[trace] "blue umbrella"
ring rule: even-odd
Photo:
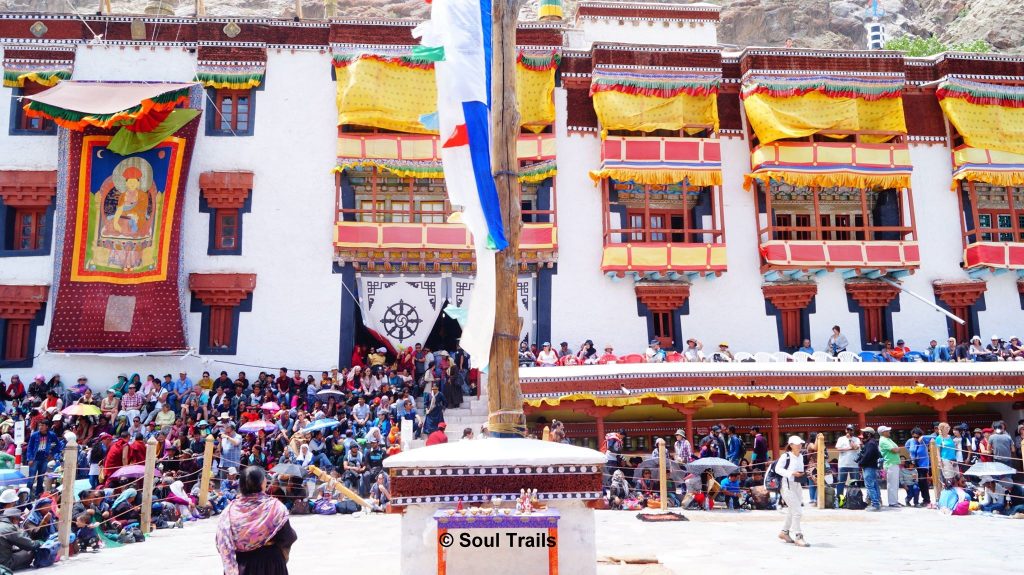
[[[322,418],[315,421],[303,428],[302,431],[309,433],[332,428],[341,424],[337,419],[331,418]]]
[[[15,470],[0,470],[0,486],[12,486],[27,483],[27,477],[19,470],[13,469]]]

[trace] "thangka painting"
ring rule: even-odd
[[[139,284],[166,280],[171,236],[178,199],[185,139],[171,136],[153,149],[127,157],[118,155],[106,148],[112,137],[91,135],[83,138],[75,217],[75,242],[72,263],[71,282],[100,282],[122,284]]]
[[[49,350],[72,352],[134,352],[184,349],[186,345],[179,285],[181,218],[190,160],[199,121],[198,117],[151,149],[123,157],[107,148],[115,131],[89,127],[83,132],[68,132],[62,143],[62,156],[67,158],[65,186],[61,193],[64,197],[62,259]]]

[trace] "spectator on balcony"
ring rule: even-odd
[[[968,353],[971,360],[977,362],[987,362],[998,361],[998,356],[983,346],[982,341],[977,335],[972,338],[970,347]]]
[[[557,353],[551,349],[551,344],[548,342],[544,342],[541,350],[537,355],[536,363],[540,366],[548,367],[557,365],[559,358]]]
[[[811,339],[804,339],[801,346],[798,351],[806,353],[812,356],[815,352],[811,344]]]
[[[903,361],[910,349],[909,347],[905,346],[904,340],[899,339],[894,347],[890,341],[885,341],[885,347],[882,352],[883,359],[888,362],[898,362]]]
[[[929,342],[929,345],[924,352],[929,362],[946,362],[951,361],[951,354],[955,349],[955,339],[950,338],[953,342],[952,347],[938,347],[937,340],[934,339]]]
[[[995,357],[998,361],[1005,361],[1010,355],[1006,345],[998,336],[993,335],[991,339],[991,343],[984,348]]]
[[[1008,360],[1020,361],[1024,360],[1024,347],[1019,337],[1012,337],[1006,347],[1009,354]]]
[[[706,357],[703,352],[703,344],[694,338],[689,338],[687,341],[687,347],[684,351],[683,354],[687,362],[702,362],[706,361]]]
[[[537,364],[537,358],[530,349],[526,341],[520,343],[519,352],[519,363],[520,367],[529,366],[533,366]]]
[[[666,357],[665,351],[661,349],[660,342],[656,339],[652,339],[648,347],[645,352],[645,360],[649,363],[660,363],[665,361]]]
[[[721,342],[717,351],[713,353],[712,358],[713,362],[731,362],[735,360],[733,353],[729,349],[728,342]]]
[[[840,326],[834,325],[832,328],[832,333],[827,342],[826,349],[834,357],[847,350],[849,344],[846,336],[842,334]]]
[[[600,357],[597,362],[600,364],[617,363],[618,357],[614,354],[614,350],[612,344],[607,344],[604,349],[604,353]]]
[[[580,364],[591,365],[598,362],[598,355],[592,340],[588,339],[581,345],[581,349],[577,352],[576,357],[579,361]]]
[[[567,342],[564,341],[560,343],[560,349],[557,351],[559,359],[574,354],[571,351]]]

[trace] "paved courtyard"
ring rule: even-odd
[[[946,574],[1014,572],[1019,568],[1016,560],[1006,552],[1010,547],[991,543],[998,541],[1011,545],[1024,533],[1024,521],[991,516],[946,517],[933,510],[907,509],[878,513],[806,510],[804,534],[813,547],[803,550],[775,539],[783,516],[777,512],[689,512],[689,522],[647,523],[635,519],[636,512],[597,511],[598,557],[657,560],[661,565],[616,565],[608,561],[599,563],[599,575],[652,575],[704,573],[811,573],[823,570],[831,574],[925,573]],[[291,554],[289,569],[292,574],[333,573],[354,556],[375,573],[396,574],[399,568],[399,515],[373,515],[369,516],[301,516],[291,520],[300,537]],[[183,530],[160,530],[146,543],[79,556],[55,568],[76,575],[119,575],[172,572],[216,574],[222,570],[213,544],[216,520],[189,525]],[[965,539],[989,542],[983,546],[964,545]],[[562,574],[572,575],[572,566],[562,565]]]

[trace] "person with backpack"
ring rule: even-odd
[[[869,426],[861,430],[863,438],[863,446],[858,463],[863,475],[865,485],[870,501],[870,511],[881,511],[881,496],[878,481],[878,475],[879,461],[882,457],[874,429]]]
[[[805,441],[798,436],[789,436],[787,444],[787,451],[770,467],[769,475],[774,475],[780,478],[781,495],[787,506],[787,514],[779,538],[787,543],[793,543],[800,547],[809,547],[808,543],[804,540],[800,523],[802,515],[803,493],[800,479],[805,476],[803,457],[800,452]]]

